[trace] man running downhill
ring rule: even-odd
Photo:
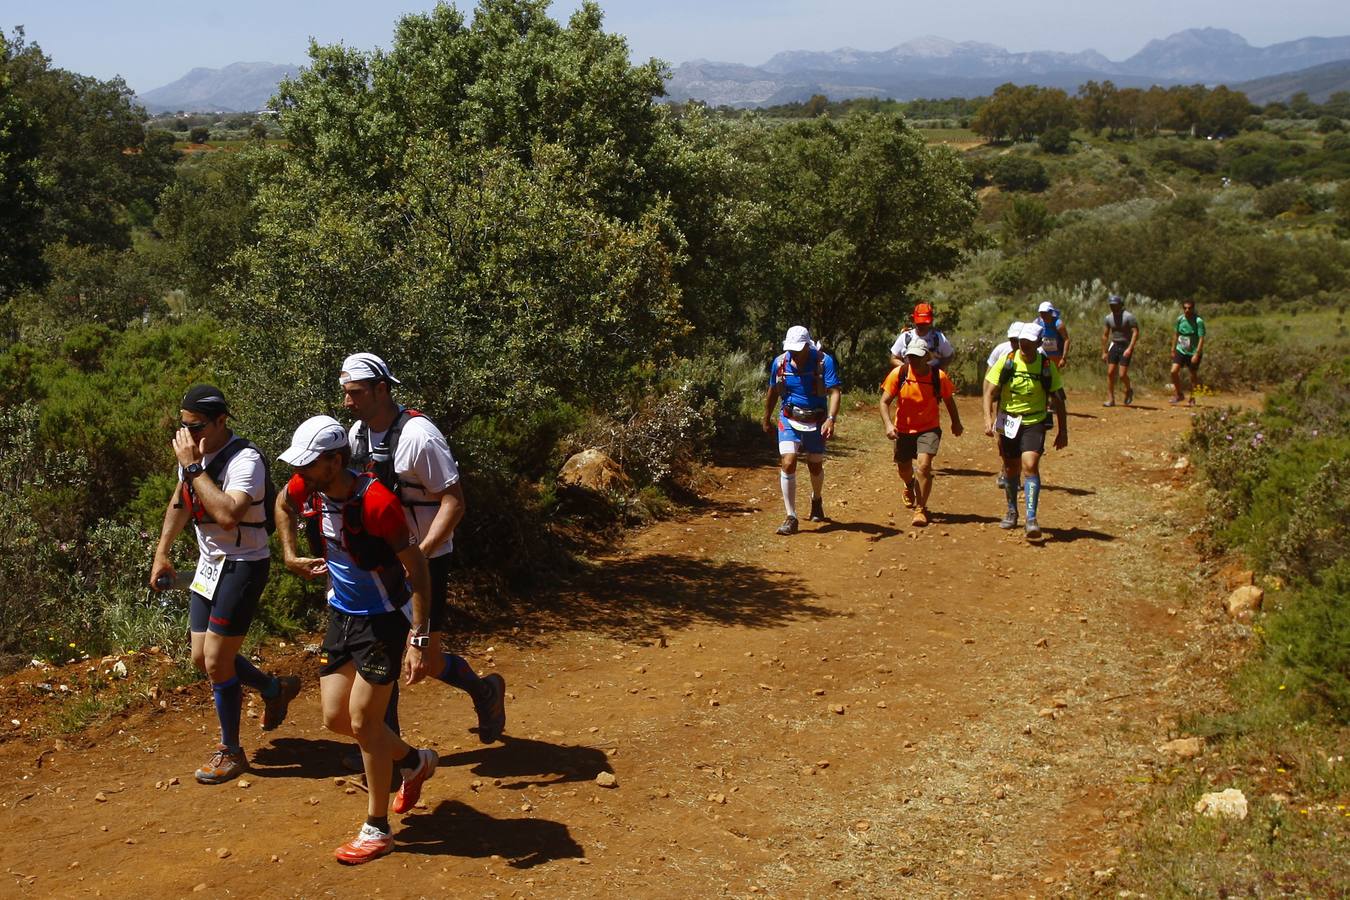
[[[1061,370],[1066,366],[1070,344],[1071,343],[1068,328],[1064,323],[1060,312],[1048,301],[1043,301],[1038,308],[1039,323],[1042,327],[1042,335],[1041,352]]]
[[[1170,374],[1174,395],[1168,402],[1174,405],[1181,403],[1185,398],[1182,390],[1180,372],[1183,367],[1189,370],[1191,386],[1190,406],[1195,404],[1194,392],[1199,383],[1198,374],[1206,338],[1206,328],[1204,320],[1196,314],[1194,301],[1183,301],[1182,311],[1174,327],[1174,341]]]
[[[1112,293],[1107,300],[1111,311],[1105,316],[1101,342],[1102,360],[1108,364],[1108,400],[1102,404],[1106,407],[1114,407],[1116,385],[1118,377],[1125,389],[1124,404],[1128,406],[1132,404],[1133,394],[1129,373],[1132,358],[1139,336],[1139,325],[1135,316],[1124,309],[1122,296]]]

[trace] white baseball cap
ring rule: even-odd
[[[926,341],[921,338],[915,338],[910,340],[904,351],[904,356],[926,356],[929,352],[929,347]]]
[[[1023,327],[1024,323],[1019,321],[1015,321],[1010,325],[1005,337],[1016,340]]]
[[[1055,313],[1059,313],[1050,301],[1042,301],[1038,307],[1038,313],[1050,312]]]
[[[1019,340],[1036,341],[1040,341],[1042,337],[1043,333],[1041,326],[1035,323],[1024,323],[1017,336]]]
[[[372,353],[363,352],[351,355],[344,360],[339,379],[340,384],[345,384],[351,381],[384,380],[394,384],[402,384],[399,380],[393,376],[391,369],[381,358]]]
[[[808,328],[804,326],[793,326],[787,332],[783,345],[783,349],[787,351],[800,351],[812,344],[812,339]]]
[[[330,416],[320,415],[309,418],[298,427],[293,436],[291,446],[279,456],[280,460],[297,468],[311,464],[325,452],[349,446],[347,432],[338,421]]]

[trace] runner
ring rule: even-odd
[[[496,673],[480,678],[466,660],[456,654],[442,654],[442,639],[449,629],[447,602],[454,531],[465,512],[465,499],[458,468],[443,434],[429,418],[394,401],[391,387],[401,384],[381,358],[371,353],[356,353],[344,361],[340,375],[344,407],[357,418],[348,433],[355,467],[373,474],[401,500],[408,527],[428,560],[431,581],[430,608],[431,640],[425,657],[428,673],[440,681],[468,693],[477,712],[479,741],[487,744],[499,740],[506,724],[504,678]],[[396,685],[389,706],[389,726],[398,734],[398,691]]]
[[[1010,353],[1014,351],[1016,341],[1025,323],[1016,320],[1009,327],[1007,334],[1008,339],[994,347],[987,360],[986,372],[994,367]],[[998,489],[1006,489],[1007,481],[1001,467],[996,479]]]
[[[924,339],[933,355],[932,359],[936,367],[945,371],[949,366],[954,356],[954,348],[945,335],[934,327],[934,311],[929,304],[921,303],[916,305],[912,313],[913,329],[905,329],[898,335],[890,350],[890,362],[893,367],[904,364],[904,351],[911,341],[917,338]]]
[[[1054,445],[1057,450],[1068,446],[1067,411],[1061,377],[1055,364],[1038,353],[1040,326],[1029,322],[1019,335],[1018,350],[1008,355],[987,373],[984,388],[985,431],[988,436],[997,436],[1006,484],[1007,509],[1000,525],[1006,530],[1017,526],[1017,486],[1019,470],[1024,482],[1026,498],[1026,536],[1032,540],[1041,538],[1037,515],[1040,486],[1039,462],[1044,449],[1046,431],[1049,425],[1049,408],[1052,404],[1059,425]]]
[[[945,403],[954,435],[960,437],[963,429],[954,399],[954,386],[947,374],[929,363],[929,352],[925,342],[913,341],[905,350],[906,364],[893,369],[883,382],[879,408],[887,438],[895,443],[893,457],[903,486],[905,506],[914,510],[912,525],[921,528],[929,523],[928,503],[933,481],[932,463],[939,450],[942,433],[940,422],[939,397]]]
[[[1066,364],[1071,341],[1067,327],[1063,322],[1060,312],[1049,301],[1043,301],[1038,308],[1039,323],[1042,327],[1042,337],[1041,352],[1062,370]]]
[[[177,574],[170,555],[175,540],[191,521],[195,528],[199,553],[189,601],[189,625],[192,661],[210,679],[220,728],[220,745],[194,776],[202,784],[217,784],[233,779],[248,768],[240,737],[243,684],[258,690],[264,701],[263,730],[273,730],[281,724],[300,687],[299,678],[263,673],[239,652],[265,586],[270,567],[268,495],[271,483],[263,456],[256,446],[233,433],[228,424],[229,408],[222,392],[211,384],[190,387],[180,404],[179,426],[171,444],[178,461],[178,481],[167,507],[149,578],[152,589],[163,590],[173,585]]]
[[[775,358],[771,367],[762,426],[770,434],[775,403],[780,407],[777,431],[780,458],[780,485],[787,515],[777,534],[790,536],[799,530],[796,506],[796,472],[798,455],[805,454],[812,487],[810,521],[824,521],[822,493],[824,476],[823,465],[826,442],[833,436],[841,395],[840,382],[833,357],[813,346],[809,329],[803,326],[794,326],[788,330],[783,346],[785,352]]]
[[[1108,400],[1102,404],[1106,407],[1114,407],[1116,382],[1119,377],[1125,389],[1124,405],[1132,405],[1133,393],[1128,371],[1139,335],[1139,325],[1134,315],[1123,308],[1123,299],[1117,294],[1111,294],[1108,301],[1111,310],[1105,317],[1102,338],[1102,360],[1108,364]]]
[[[369,815],[355,838],[334,851],[337,859],[346,864],[361,864],[393,851],[388,812],[407,813],[417,804],[424,782],[434,776],[439,757],[434,750],[412,748],[383,721],[390,695],[401,670],[409,686],[424,677],[427,665],[423,655],[430,645],[429,599],[430,583],[427,562],[408,526],[398,499],[372,476],[354,472],[346,430],[331,416],[315,416],[302,423],[281,459],[296,470],[275,505],[286,566],[306,580],[328,576],[329,625],[322,646],[327,661],[321,669],[320,688],[325,726],[332,732],[356,738],[364,761]],[[303,513],[316,540],[322,547],[322,558],[299,557],[293,522]],[[389,797],[393,762],[401,768],[402,783],[391,804]]]
[[[1198,372],[1202,357],[1206,334],[1205,321],[1196,314],[1194,301],[1183,301],[1183,314],[1179,316],[1174,328],[1175,341],[1172,354],[1171,379],[1175,396],[1168,401],[1173,405],[1181,403],[1184,398],[1182,389],[1180,372],[1183,367],[1189,369],[1192,395],[1189,400],[1189,405],[1195,405],[1195,389],[1199,385]]]

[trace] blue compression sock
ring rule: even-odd
[[[1026,504],[1026,515],[1028,520],[1036,518],[1041,481],[1038,475],[1026,476],[1025,482]]]
[[[452,654],[446,654],[443,670],[437,677],[440,681],[463,690],[475,699],[487,699],[483,696],[487,690],[485,683],[462,657]]]
[[[221,743],[232,750],[238,750],[240,746],[239,737],[242,702],[242,686],[237,676],[220,683],[213,683],[212,687],[215,705],[221,729]]]
[[[235,660],[236,676],[241,683],[258,691],[265,698],[269,699],[276,696],[280,687],[276,679],[272,676],[260,670],[241,654],[237,654]]]
[[[1005,495],[1007,499],[1008,508],[1015,510],[1017,506],[1018,484],[1019,473],[1015,469],[1012,478],[1007,478],[1007,482],[1005,486]]]

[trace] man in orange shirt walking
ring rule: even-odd
[[[946,405],[953,434],[959,437],[963,431],[958,409],[954,400],[954,386],[947,374],[929,363],[930,354],[926,341],[913,341],[904,349],[904,362],[890,373],[883,382],[879,409],[888,439],[895,441],[894,460],[904,487],[905,505],[915,510],[912,522],[913,526],[926,526],[929,521],[928,503],[933,481],[932,464],[939,448],[942,432],[940,424],[939,399]]]

